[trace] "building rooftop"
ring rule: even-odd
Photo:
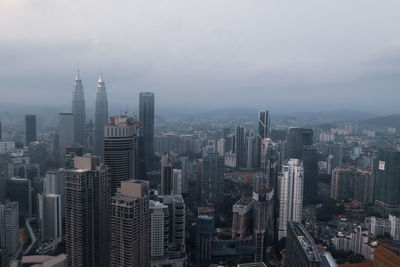
[[[316,248],[313,238],[311,237],[307,231],[300,223],[296,222],[289,222],[292,226],[292,228],[297,238],[303,249],[303,250],[310,261],[321,261],[320,254]]]

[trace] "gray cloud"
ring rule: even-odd
[[[135,1],[89,1],[13,0],[1,0],[0,5],[0,84],[1,102],[52,103],[68,104],[71,98],[72,82],[78,63],[81,69],[87,102],[94,100],[97,75],[101,70],[105,75],[111,104],[127,106],[136,105],[138,92],[142,90],[155,90],[158,106],[178,108],[208,108],[240,106],[295,110],[351,108],[368,109],[373,108],[383,112],[396,112],[399,97],[400,33],[398,12],[400,5],[398,1],[367,1],[363,0],[347,1],[234,1],[230,0],[182,1],[171,0]]]

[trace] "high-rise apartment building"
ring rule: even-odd
[[[13,255],[17,251],[19,244],[19,236],[18,232],[19,226],[19,211],[18,202],[5,201],[0,203],[0,249],[6,249],[6,254]]]
[[[104,129],[108,122],[108,104],[106,88],[104,80],[102,74],[101,74],[98,81],[96,92],[95,112],[94,135],[95,135],[94,140],[94,148],[93,150],[94,154],[100,156],[102,161],[104,158]]]
[[[7,198],[13,201],[17,201],[19,209],[19,215],[24,218],[28,218],[32,217],[32,185],[30,179],[17,177],[13,177],[6,181],[6,192]]]
[[[167,195],[171,194],[173,187],[173,172],[172,165],[168,157],[168,155],[163,155],[161,161],[161,195]]]
[[[149,203],[150,209],[150,256],[152,261],[157,260],[163,259],[167,257],[169,240],[169,219],[168,206],[164,205],[164,204],[157,201],[150,200],[150,205]]]
[[[380,149],[377,154],[375,170],[374,197],[374,204],[377,211],[383,214],[387,215],[393,211],[400,211],[400,151],[387,149]]]
[[[205,267],[210,266],[211,260],[211,242],[214,237],[215,225],[215,212],[213,208],[204,206],[206,207],[198,207],[198,213],[196,223],[196,234],[195,238],[196,246],[196,266]]]
[[[201,191],[201,201],[203,204],[210,203],[214,203],[217,210],[218,210],[223,202],[224,192],[224,174],[225,166],[224,157],[217,154],[219,153],[209,153],[211,154],[204,155],[202,161],[202,168]]]
[[[67,257],[67,266],[108,266],[109,262],[109,212],[110,202],[109,185],[107,168],[104,164],[100,163],[100,156],[85,155],[84,157],[75,157],[74,162],[75,168],[71,170],[67,170],[65,176],[65,237]]]
[[[86,145],[85,134],[84,132],[85,128],[86,117],[85,106],[84,92],[82,82],[80,76],[79,69],[74,80],[74,88],[72,98],[72,106],[74,137],[74,143],[82,145]]]
[[[302,218],[303,190],[304,174],[304,170],[301,161],[297,159],[290,159],[287,163],[283,165],[282,169],[282,173],[280,175],[280,198],[279,196],[280,204],[279,221],[278,238],[280,239],[287,236],[287,225],[289,221],[301,222]]]
[[[288,224],[286,248],[285,267],[321,267],[321,258],[320,253],[317,249],[315,243],[313,239],[301,223],[297,222],[289,221]]]
[[[149,266],[150,260],[149,254],[150,250],[149,241],[150,230],[149,221],[150,216],[149,211],[149,182],[141,180],[128,180],[121,182],[121,186],[118,190],[115,196],[112,197],[111,212],[111,227],[110,250],[110,266],[115,267],[133,266],[144,267]]]
[[[36,120],[36,116],[34,115],[26,115],[25,118],[25,145],[28,146],[30,142],[37,141],[37,137]]]
[[[46,241],[50,240],[57,241],[62,241],[62,212],[61,195],[54,194],[52,193],[48,194],[42,193],[43,194],[38,194],[39,218],[41,238],[42,241]]]
[[[153,160],[154,154],[154,116],[155,112],[154,105],[154,93],[150,92],[141,92],[139,95],[139,120],[143,123],[143,127],[144,145],[146,165],[147,169],[150,169]]]
[[[59,132],[58,130],[59,137],[58,148],[59,156],[58,161],[59,159],[59,165],[60,167],[64,167],[64,161],[66,153],[66,147],[72,145],[74,142],[74,128],[73,114],[71,113],[59,113]]]
[[[127,180],[136,178],[137,148],[137,127],[133,123],[133,118],[123,115],[116,117],[110,117],[108,125],[105,126],[104,141],[104,162],[110,170],[108,170],[112,197],[115,194],[122,180]]]

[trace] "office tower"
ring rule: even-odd
[[[72,98],[72,109],[74,129],[74,143],[82,145],[86,145],[85,138],[85,134],[84,132],[86,119],[85,110],[85,105],[84,92],[82,82],[80,78],[80,74],[78,69],[78,71],[74,81],[74,88]]]
[[[101,73],[100,75],[96,91],[95,113],[94,136],[95,134],[94,141],[94,148],[93,150],[94,154],[100,156],[102,161],[104,159],[103,155],[104,151],[104,129],[107,124],[108,120],[108,105],[106,88],[104,80]]]
[[[39,164],[40,168],[40,175],[44,175],[46,171],[47,165],[47,159],[48,157],[47,148],[46,144],[42,141],[34,141],[29,144],[28,154],[29,154],[30,163],[35,163]]]
[[[167,255],[168,251],[169,235],[169,221],[168,206],[165,205],[157,201],[150,200],[149,206],[150,208],[150,255],[152,262],[153,260],[164,259]]]
[[[161,195],[167,195],[171,194],[173,185],[172,183],[173,181],[173,172],[172,165],[168,157],[168,155],[163,155],[161,161]]]
[[[44,180],[44,192],[47,194],[54,193],[52,194],[57,194],[62,196],[66,195],[65,194],[65,183],[64,172],[61,168],[61,170],[47,171]],[[63,196],[62,198],[63,201]]]
[[[179,169],[173,169],[172,182],[172,187],[171,194],[181,194],[182,192],[182,171]]]
[[[303,190],[304,170],[301,161],[297,159],[290,159],[287,163],[283,165],[282,169],[282,173],[280,175],[280,198],[279,196],[280,204],[278,238],[281,239],[287,235],[287,225],[288,221],[301,222],[302,218]]]
[[[249,169],[255,168],[259,166],[259,159],[258,152],[260,152],[259,148],[258,147],[258,141],[256,136],[254,136],[252,132],[246,137],[245,147],[246,147],[245,155],[246,153],[246,168]]]
[[[34,115],[25,115],[25,145],[28,146],[30,142],[37,141],[36,122],[36,116]]]
[[[41,193],[43,194],[38,194],[39,218],[41,238],[42,241],[52,240],[57,241],[62,241],[62,212],[61,195],[50,193],[51,194]]]
[[[186,218],[185,209],[185,204],[183,198],[179,193],[174,195],[163,195],[159,197],[160,202],[167,206],[169,215],[169,240],[170,246],[174,247],[177,254],[180,255],[185,252],[185,216]]]
[[[198,207],[198,213],[196,223],[196,234],[195,238],[196,246],[196,266],[202,267],[206,267],[210,266],[211,260],[211,242],[214,237],[215,217],[215,210],[211,207]]]
[[[196,178],[196,198],[200,203],[202,196],[202,175],[203,163],[202,159],[197,159]]]
[[[67,258],[67,266],[108,266],[109,238],[109,210],[110,200],[108,174],[106,166],[100,162],[100,156],[85,155],[84,157],[75,157],[75,169],[65,171],[65,238]]]
[[[64,166],[64,160],[66,153],[66,147],[72,145],[74,142],[73,114],[71,113],[59,113],[59,140],[58,144],[59,156],[58,161],[59,159],[59,166],[62,167]]]
[[[287,138],[288,131],[285,129],[273,129],[272,131],[271,129],[270,137],[273,142],[281,142],[286,140]]]
[[[28,218],[32,217],[32,191],[31,180],[25,178],[13,177],[6,181],[6,192],[7,198],[13,201],[17,201],[19,205],[19,215],[24,218]]]
[[[17,251],[19,244],[19,237],[18,233],[19,225],[19,211],[18,202],[5,201],[0,203],[0,249],[5,248],[8,255],[13,255]]]
[[[287,141],[287,153],[286,158],[289,159],[295,158],[298,159],[302,159],[303,155],[303,150],[304,146],[309,146],[313,145],[313,132],[311,129],[295,128],[289,128],[288,130]]]
[[[188,157],[185,156],[180,158],[181,162],[181,166],[182,184],[182,193],[184,193],[184,194],[188,192],[189,176],[189,161]]]
[[[321,267],[321,259],[320,254],[316,247],[315,243],[313,239],[301,223],[292,221],[289,221],[288,224],[286,247],[285,267]]]
[[[223,155],[225,154],[225,140],[226,139],[222,138],[218,140],[217,143],[217,150],[218,154],[222,156]]]
[[[269,137],[270,125],[270,119],[268,110],[263,110],[259,112],[258,119],[258,136],[260,141],[261,141],[265,138],[267,138]]]
[[[238,168],[241,168],[245,167],[245,133],[244,128],[243,126],[239,126],[236,128],[235,141],[235,148],[236,160],[236,164]]]
[[[149,230],[149,182],[141,180],[130,180],[121,182],[121,186],[118,190],[115,196],[112,197],[111,212],[111,227],[110,250],[110,266],[114,267],[135,266],[145,267],[149,265]]]
[[[202,162],[201,201],[204,204],[209,202],[213,202],[218,211],[220,207],[223,202],[224,194],[224,157],[220,156],[216,153],[210,153],[210,154],[203,156]]]
[[[123,115],[115,117],[110,117],[108,125],[105,126],[104,141],[104,162],[108,169],[111,192],[111,195],[114,195],[122,180],[127,180],[136,178],[137,141],[136,139],[137,135],[137,130],[136,125],[133,124],[133,118]]]
[[[147,172],[145,156],[144,138],[143,133],[143,128],[142,130],[143,125],[139,125],[138,129],[137,144],[137,158],[136,173],[137,177],[141,177],[142,179],[146,179],[147,177]]]
[[[311,147],[304,147],[303,152],[303,156],[304,178],[304,187],[303,194],[305,199],[309,200],[317,197],[318,195],[318,153],[316,149]]]
[[[139,95],[139,119],[143,124],[144,147],[145,151],[145,155],[146,165],[147,169],[150,169],[153,160],[154,152],[154,112],[155,114],[154,107],[154,93],[150,92],[141,92]]]
[[[387,149],[380,149],[377,154],[375,172],[374,197],[374,205],[377,211],[385,215],[391,213],[400,211],[400,151]]]

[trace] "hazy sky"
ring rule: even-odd
[[[155,91],[157,106],[167,108],[213,109],[217,107],[264,107],[277,110],[307,110],[351,108],[399,114],[400,83],[400,1],[337,0],[327,1],[207,0],[158,0],[126,1],[85,0],[80,1],[62,0],[0,0],[0,103],[46,103],[66,105],[71,101],[73,79],[79,63],[88,106],[94,101],[97,78],[100,72],[104,73],[110,105],[137,106],[139,90]]]

